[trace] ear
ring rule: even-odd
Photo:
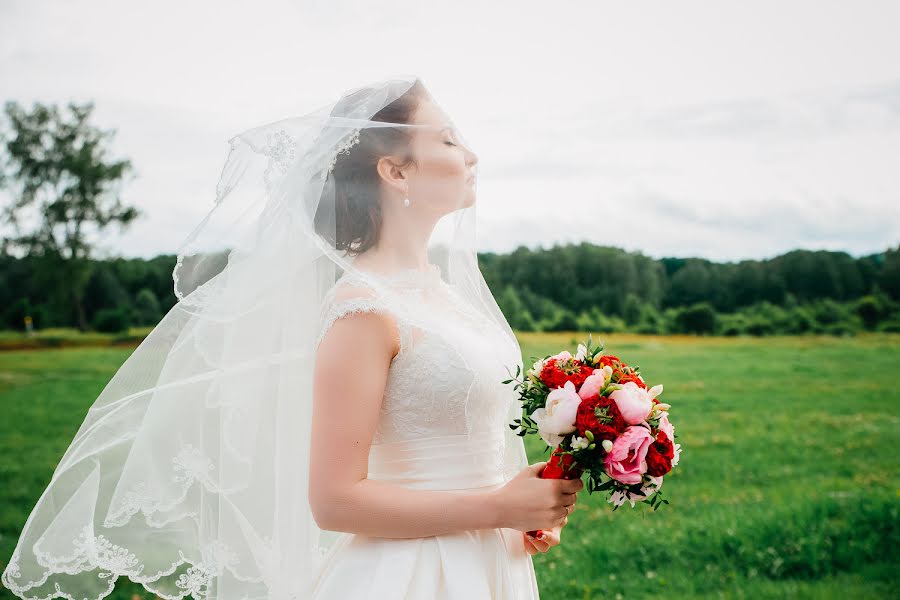
[[[379,159],[376,164],[376,170],[383,181],[388,185],[402,193],[408,188],[408,179],[404,170],[399,167],[400,163],[396,161],[394,156],[386,156]]]

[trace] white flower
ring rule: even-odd
[[[578,407],[582,401],[577,393],[574,384],[570,381],[566,381],[565,386],[556,388],[548,394],[545,407],[536,409],[530,416],[537,424],[539,434],[548,446],[554,448],[562,442],[564,435],[576,431],[575,422]]]
[[[641,494],[633,494],[627,491],[617,490],[613,492],[608,501],[616,506],[621,506],[627,499],[633,508],[636,502],[643,501],[647,499],[658,491],[662,484],[663,480],[662,476],[658,477],[644,474],[644,480],[641,490]]]
[[[577,351],[575,357],[576,360],[580,361],[584,361],[587,353],[587,347],[583,344],[579,343],[577,347]]]
[[[573,436],[570,442],[572,449],[586,449],[590,445],[590,441],[585,437]]]
[[[539,359],[533,364],[532,368],[527,371],[527,376],[536,382],[540,382],[540,375],[543,370],[545,362],[544,359]]]

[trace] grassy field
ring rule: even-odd
[[[852,337],[703,338],[620,335],[593,338],[605,342],[606,350],[640,367],[648,384],[663,383],[683,452],[680,463],[663,487],[671,504],[654,513],[642,506],[612,511],[603,494],[582,494],[562,536],[562,545],[534,557],[542,599],[674,598],[894,598],[897,583],[900,504],[897,372],[900,367],[900,334]],[[112,347],[0,352],[0,396],[5,418],[0,421],[0,563],[5,567],[23,523],[94,399],[132,349]],[[521,334],[524,359],[573,347],[581,339],[571,334]],[[527,440],[531,462],[547,459],[539,440]],[[113,598],[127,598],[139,587],[123,587]],[[2,598],[14,597],[6,590],[0,590]]]

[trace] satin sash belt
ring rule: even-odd
[[[505,440],[503,430],[469,434],[441,436],[375,444],[371,445],[369,456],[369,478],[393,483],[414,489],[446,490],[475,488],[495,485],[504,482],[500,468]]]

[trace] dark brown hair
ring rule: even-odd
[[[350,256],[361,254],[377,243],[382,221],[382,207],[380,197],[373,201],[373,196],[380,188],[380,177],[376,168],[378,160],[387,155],[406,156],[402,166],[415,163],[409,151],[410,134],[401,127],[370,127],[361,129],[358,142],[352,146],[347,154],[339,153],[333,169],[329,176],[334,178],[335,199],[333,208],[320,206],[315,218],[315,229],[338,250],[346,250]],[[409,90],[371,117],[374,121],[409,124],[419,103],[429,96],[420,79],[416,80]],[[364,89],[342,98],[331,114],[341,114],[342,105],[353,103],[359,95],[368,91]]]

